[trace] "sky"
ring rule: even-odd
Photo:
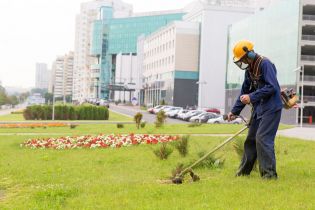
[[[3,86],[11,86],[27,88],[35,86],[35,63],[40,62],[47,63],[50,69],[53,61],[58,55],[63,55],[74,49],[75,27],[75,15],[79,13],[80,9],[80,3],[88,1],[84,0],[0,0],[0,80]],[[123,0],[127,3],[132,4],[135,12],[142,12],[149,11],[178,9],[182,8],[194,0]]]

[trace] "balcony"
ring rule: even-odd
[[[303,15],[303,20],[311,21],[315,21],[315,15]]]
[[[308,102],[312,102],[310,103],[315,102],[315,96],[303,96],[303,100]]]
[[[302,35],[302,40],[309,41],[315,41],[315,35]]]
[[[315,82],[315,76],[311,76],[305,75],[304,77],[304,81],[311,82]],[[315,83],[314,84],[315,86]]]
[[[315,55],[301,55],[301,60],[306,61],[315,61]]]

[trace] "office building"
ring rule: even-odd
[[[169,11],[146,13],[132,14],[132,16],[125,18],[117,18],[113,15],[115,10],[111,7],[102,7],[100,11],[100,20],[94,22],[93,27],[93,34],[91,48],[91,54],[94,58],[95,63],[91,67],[91,90],[93,90],[91,94],[94,97],[115,99],[115,91],[121,91],[123,87],[118,87],[122,84],[116,84],[117,80],[121,81],[118,77],[116,80],[117,65],[118,58],[117,55],[122,54],[122,59],[118,62],[129,62],[127,57],[125,60],[125,55],[136,56],[137,50],[137,40],[140,35],[148,35],[160,28],[175,20],[180,20],[184,14],[180,11]],[[124,83],[133,83],[133,82],[125,80]],[[133,92],[133,89],[129,89],[129,93]],[[122,75],[128,74],[130,73],[122,73]],[[129,64],[120,64],[123,66]]]
[[[303,107],[303,122],[309,121],[310,117],[315,117],[315,2],[310,0],[288,0],[286,1],[280,1],[268,8],[231,26],[229,30],[228,43],[228,62],[226,78],[226,110],[230,110],[238,96],[244,76],[244,72],[239,70],[232,61],[232,47],[239,39],[247,39],[254,42],[256,52],[270,59],[276,65],[277,71],[277,76],[281,87],[294,88],[303,100],[303,104],[299,103],[299,109],[284,110],[282,116],[282,122],[293,124],[300,122],[301,107]]]
[[[118,18],[124,17],[128,17],[132,12],[132,6],[123,2],[119,0],[95,0],[88,2],[82,3],[80,13],[76,16],[75,43],[73,82],[73,100],[81,102],[88,98],[96,97],[94,89],[95,85],[93,85],[92,76],[94,70],[90,67],[95,63],[94,58],[90,56],[91,45],[93,25],[95,20],[99,19],[100,8],[104,6],[110,6],[113,10],[113,16]]]
[[[197,103],[198,85],[197,87],[198,75],[199,49],[199,36],[200,31],[198,23],[191,22],[175,21],[146,37],[144,41],[143,58],[143,84],[144,104],[154,106],[161,103],[163,101],[168,104],[182,107],[195,105]]]

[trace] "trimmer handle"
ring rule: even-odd
[[[223,115],[223,120],[226,121],[228,120],[228,115],[226,114]],[[233,115],[231,120],[235,120],[238,116],[239,117],[243,119],[243,117],[239,116]]]

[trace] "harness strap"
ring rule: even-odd
[[[264,58],[263,56],[258,56],[258,57],[255,62],[253,68],[251,73],[250,71],[250,75],[252,79],[253,80],[258,80],[260,75],[260,65]]]

